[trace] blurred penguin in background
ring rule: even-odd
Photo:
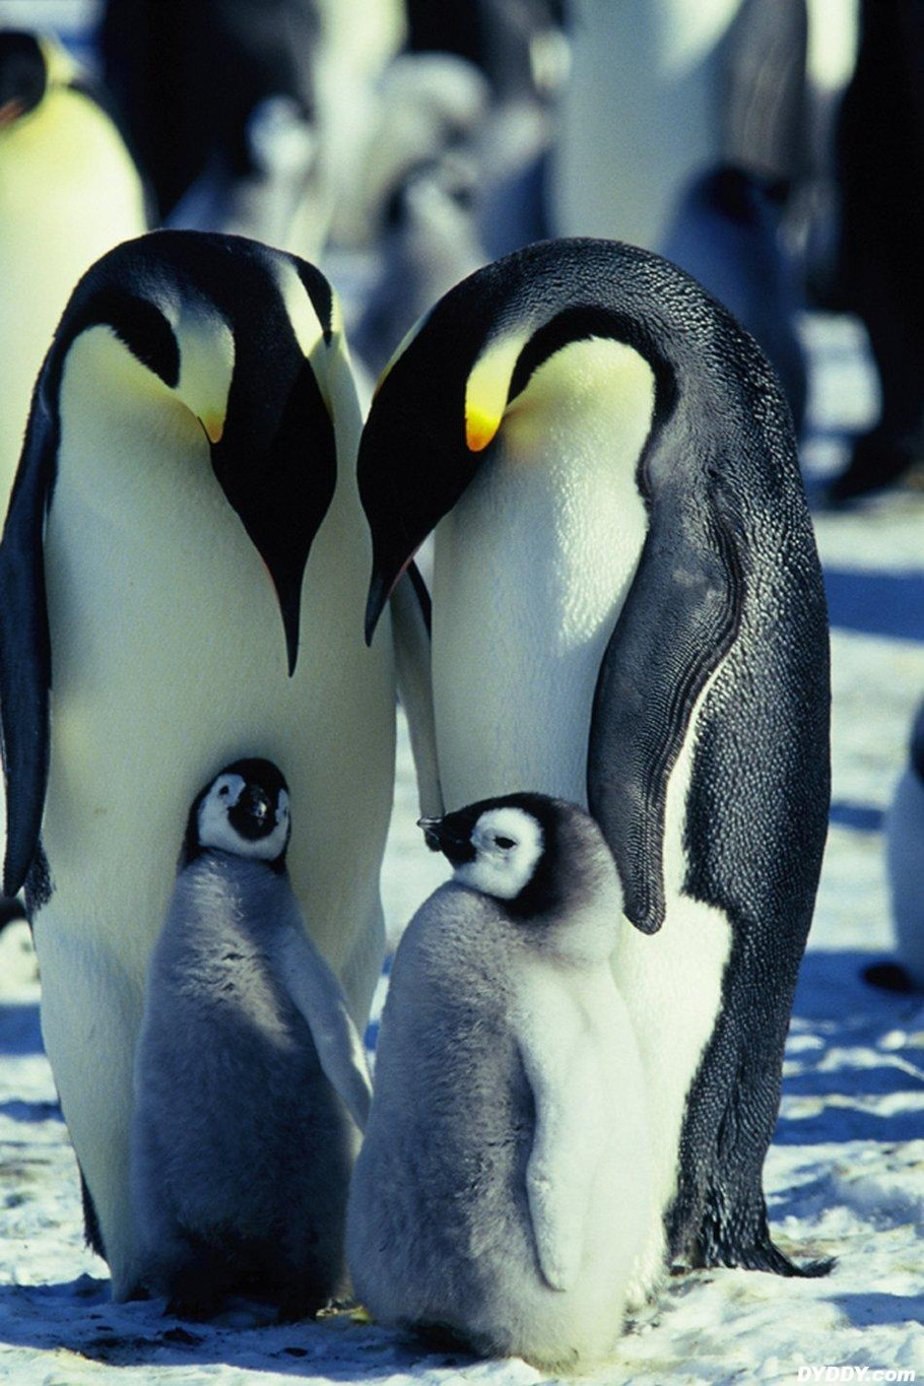
[[[0,478],[3,512],[22,447],[33,386],[54,330],[77,280],[100,255],[122,240],[136,236],[146,229],[144,194],[140,177],[119,131],[92,86],[62,46],[51,39],[16,30],[0,30],[0,362],[3,385],[0,409]]]
[[[330,206],[318,134],[314,68],[322,31],[318,0],[202,0],[192,7],[179,0],[108,0],[98,36],[104,74],[121,110],[156,199],[159,221],[173,226],[238,233],[307,256],[315,255],[324,238]]]
[[[895,957],[893,961],[874,964],[864,970],[865,979],[874,985],[898,992],[924,992],[924,702],[917,710],[911,730],[908,761],[898,783],[884,822],[887,879],[889,886],[895,943]]]
[[[491,110],[479,136],[477,155],[480,168],[479,228],[488,260],[551,234],[546,202],[547,166],[554,136],[557,102],[567,77],[569,56],[563,0],[471,0],[444,13],[422,0],[407,0],[410,48],[414,51],[442,51],[458,54],[483,73],[491,93]]]
[[[554,173],[554,214],[557,234],[606,236],[660,252],[692,274],[736,315],[764,349],[783,382],[797,428],[801,428],[806,396],[806,369],[794,322],[800,302],[797,272],[784,239],[784,219],[792,189],[806,168],[805,100],[808,27],[806,0],[712,0],[693,7],[680,0],[645,0],[639,5],[612,5],[606,0],[572,0],[573,74],[564,94]]]
[[[568,67],[561,0],[471,0],[443,8],[408,0],[406,48],[385,70],[372,95],[379,108],[370,121],[364,158],[354,192],[345,199],[353,224],[342,215],[335,227],[348,242],[378,246],[383,259],[350,338],[366,365],[377,374],[415,322],[455,284],[489,260],[551,234],[546,208],[546,166],[553,138],[555,104]]]
[[[33,388],[52,335],[77,280],[100,255],[122,240],[140,234],[146,227],[144,190],[129,151],[101,99],[63,47],[52,39],[13,29],[0,29],[0,381],[0,510],[4,514],[22,448]],[[21,913],[17,903],[1,897],[0,925]],[[4,794],[0,786],[0,819],[5,821]]]
[[[486,254],[477,225],[480,173],[475,147],[478,131],[487,116],[490,100],[487,83],[476,68],[461,58],[443,54],[403,55],[392,64],[378,87],[380,141],[370,141],[360,184],[364,206],[355,205],[357,224],[378,248],[381,268],[369,286],[350,336],[351,344],[373,376],[381,371],[407,332],[449,289],[485,262]]]
[[[837,170],[840,199],[840,240],[837,273],[838,307],[858,313],[866,328],[880,386],[880,415],[875,427],[855,440],[846,470],[830,485],[829,498],[836,503],[851,501],[897,482],[924,458],[924,283],[920,271],[920,254],[924,236],[924,7],[916,0],[862,0],[857,63],[840,108],[837,129]]]

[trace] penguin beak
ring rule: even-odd
[[[211,444],[212,464],[215,475],[267,568],[275,590],[284,629],[288,674],[293,675],[298,657],[302,584],[311,548],[335,492],[337,477],[336,441],[333,423],[310,365],[303,360],[278,414],[279,422],[272,436],[257,444],[240,407],[236,419],[231,407],[218,441]],[[254,415],[259,412],[259,400],[249,402]]]
[[[242,792],[237,802],[230,811],[229,818],[241,836],[253,841],[268,835],[275,828],[276,817],[273,804],[268,796],[259,786],[248,785]]]
[[[297,664],[300,628],[301,592],[302,581],[300,577],[288,581],[273,579],[283,624],[287,658],[287,665],[289,677],[293,675]]]
[[[442,822],[442,818],[432,817],[422,817],[417,820],[417,826],[423,830],[425,842],[429,849],[435,852],[441,850],[441,843],[438,829]]]
[[[360,498],[372,534],[374,559],[365,622],[367,644],[394,588],[423,542],[455,505],[476,474],[501,427],[506,412],[513,368],[531,332],[526,328],[511,331],[483,349],[478,335],[488,324],[473,325],[459,307],[459,285],[428,316],[413,338],[396,354],[380,383],[362,432],[357,467]]]
[[[374,634],[382,614],[396,586],[413,561],[413,553],[397,569],[393,576],[381,570],[374,561],[365,614],[365,639],[367,646],[371,645]]]
[[[427,845],[431,851],[443,853],[454,867],[474,858],[475,853],[469,835],[460,833],[456,815],[446,815],[440,818],[424,817],[418,820],[418,826],[422,828]]]

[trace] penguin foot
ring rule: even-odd
[[[836,1264],[836,1258],[824,1257],[800,1264],[789,1258],[766,1235],[745,1246],[732,1246],[719,1240],[713,1241],[708,1247],[704,1247],[702,1239],[695,1248],[690,1261],[691,1268],[700,1269],[723,1267],[766,1272],[790,1278],[817,1278],[829,1274]]]

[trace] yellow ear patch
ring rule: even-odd
[[[220,441],[224,431],[224,417],[210,410],[200,417],[200,421],[210,441],[214,445]]]
[[[476,408],[467,406],[466,411],[466,443],[469,450],[473,452],[481,452],[487,447],[494,437],[500,425],[502,416],[485,414]]]
[[[172,321],[180,352],[180,374],[175,393],[200,422],[212,446],[220,441],[225,426],[228,399],[234,366],[235,351],[233,335],[226,322],[213,310],[202,304],[182,304],[164,314]]]
[[[471,452],[481,452],[490,444],[500,428],[507,405],[511,379],[517,360],[531,333],[525,329],[492,341],[476,362],[467,381],[465,399],[465,429],[467,446]]]

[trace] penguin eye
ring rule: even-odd
[[[505,836],[496,836],[494,839],[496,845],[503,850],[507,851],[513,848],[517,845],[515,840]]]
[[[219,797],[226,798],[229,796],[230,790],[229,786],[224,785],[219,788]]]

